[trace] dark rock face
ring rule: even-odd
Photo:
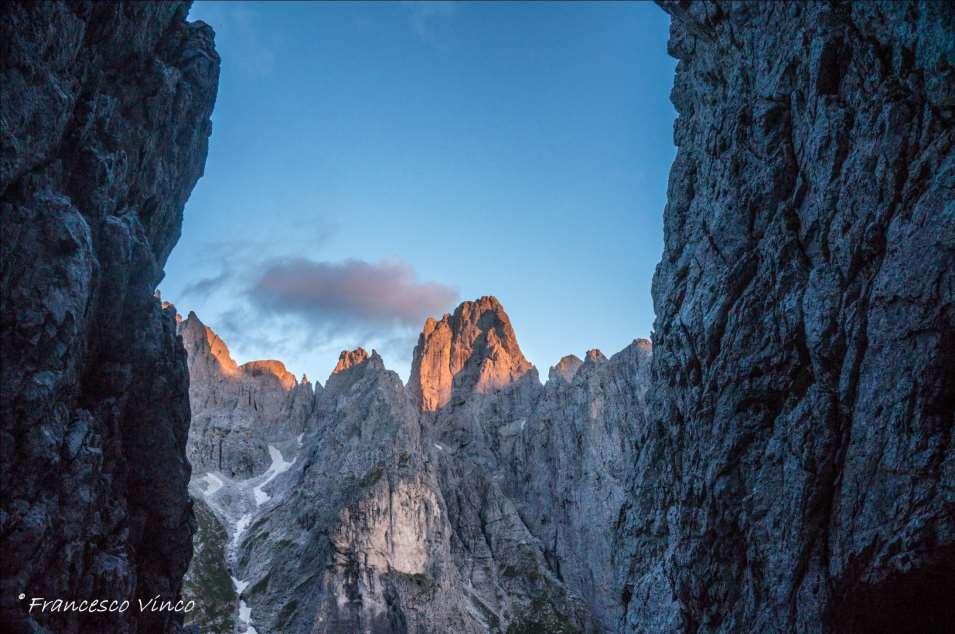
[[[197,522],[197,529],[193,537],[194,545],[194,555],[184,579],[182,592],[184,601],[195,601],[196,608],[183,618],[187,626],[195,625],[202,632],[235,632],[235,609],[237,597],[230,575],[226,558],[228,544],[228,532],[205,503],[199,498],[194,500],[194,509]]]
[[[665,252],[654,279],[656,314],[650,424],[636,440],[641,448],[633,483],[632,508],[619,538],[632,557],[621,599],[627,603],[625,630],[746,631],[940,631],[955,620],[945,589],[955,586],[955,455],[952,444],[955,397],[955,216],[953,210],[955,83],[955,14],[950,4],[930,2],[786,3],[662,2],[673,18],[669,50],[679,59],[672,99],[680,114],[674,130],[679,152],[671,172],[665,227]]]
[[[93,599],[177,598],[191,554],[192,510],[186,488],[190,470],[184,453],[189,420],[186,357],[176,333],[174,310],[164,308],[154,294],[166,259],[179,236],[183,206],[204,165],[219,67],[208,26],[186,22],[187,3],[11,3],[0,9],[0,77],[4,93],[0,109],[0,195],[2,234],[0,333],[2,414],[2,475],[0,619],[7,631],[32,631],[38,624],[56,631],[174,632],[181,617],[131,608],[123,614],[24,613],[29,597]]]

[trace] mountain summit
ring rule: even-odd
[[[633,354],[630,347],[609,359],[566,357],[557,368],[563,379],[543,386],[519,346],[509,318],[498,300],[488,296],[465,302],[439,320],[427,319],[415,350],[411,377],[406,387],[375,351],[344,350],[323,388],[317,387],[310,407],[296,407],[295,392],[311,390],[305,382],[290,393],[243,372],[209,372],[214,349],[221,365],[233,367],[225,344],[193,316],[180,324],[194,377],[190,392],[194,421],[190,437],[194,495],[200,516],[199,556],[187,577],[187,594],[203,606],[195,621],[218,631],[232,622],[261,631],[319,632],[364,631],[453,631],[470,634],[499,631],[591,631],[610,628],[623,614],[620,603],[605,596],[617,573],[612,527],[623,509],[635,445],[626,441],[645,420],[643,399],[650,354]],[[212,597],[203,579],[232,577],[233,592]]]
[[[248,476],[267,466],[271,460],[268,448],[269,443],[287,441],[304,432],[306,423],[314,404],[315,392],[323,389],[306,381],[298,382],[280,360],[257,360],[238,365],[234,360],[226,343],[192,311],[187,318],[179,322],[178,331],[188,356],[190,402],[192,422],[190,427],[187,454],[195,470],[217,469],[231,476]]]
[[[484,296],[477,300],[464,302],[451,314],[445,314],[439,321],[428,317],[415,348],[409,384],[416,403],[423,411],[437,411],[449,403],[454,395],[463,400],[473,392],[488,393],[501,389],[521,378],[534,368],[523,355],[508,317],[499,301],[494,296]]]

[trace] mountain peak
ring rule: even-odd
[[[203,323],[194,311],[190,311],[186,319],[180,321],[177,325],[177,331],[183,339],[183,344],[188,356],[191,371],[195,377],[204,374],[194,366],[203,365],[211,372],[227,377],[245,377],[273,379],[286,391],[293,389],[297,383],[295,376],[289,372],[283,362],[274,359],[256,360],[239,365],[232,357],[228,346],[213,329]]]
[[[330,394],[340,393],[364,378],[385,373],[386,369],[383,361],[377,351],[372,350],[370,354],[359,346],[353,350],[345,350],[340,353],[339,360],[335,368],[328,378],[325,384],[325,393]]]
[[[652,342],[645,338],[635,338],[630,345],[641,352],[641,353],[650,354],[652,353]]]
[[[204,357],[222,374],[226,376],[235,376],[241,373],[239,367],[234,360],[227,345],[213,330],[202,322],[194,311],[190,311],[186,319],[181,321],[177,325],[177,330],[183,339],[183,344],[190,358],[190,363],[194,363],[198,359]]]
[[[512,383],[533,369],[521,351],[509,319],[500,302],[494,296],[485,296],[476,300],[464,302],[457,307],[453,314],[446,314],[439,320],[427,318],[414,353],[409,386],[419,407],[425,411],[436,411],[450,402],[453,391],[466,396],[472,392],[485,393],[500,389]]]
[[[368,353],[361,347],[351,350],[343,350],[340,354],[339,359],[332,373],[337,374],[355,366],[359,365],[367,361],[369,357]]]
[[[240,366],[240,370],[247,375],[255,377],[266,376],[271,376],[277,379],[284,389],[289,390],[293,388],[296,384],[295,376],[286,369],[285,365],[281,361],[275,360],[256,360],[244,364]]]
[[[558,363],[550,368],[548,379],[549,381],[560,380],[568,383],[572,382],[575,375],[584,362],[575,355],[571,354],[562,357]]]

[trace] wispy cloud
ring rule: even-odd
[[[231,280],[233,271],[225,269],[217,275],[203,278],[186,285],[180,292],[180,297],[186,298],[191,297],[205,297],[219,290]]]
[[[206,323],[215,329],[228,344],[236,359],[277,358],[287,361],[306,358],[335,358],[340,350],[362,346],[376,349],[389,360],[390,366],[406,373],[418,334],[427,316],[441,314],[452,309],[460,296],[456,289],[444,284],[421,280],[417,272],[408,263],[395,259],[375,263],[357,259],[330,261],[313,260],[300,255],[274,256],[272,250],[252,241],[224,241],[208,245],[203,261],[218,265],[219,271],[186,285],[173,300],[183,300],[183,308],[195,308]],[[320,366],[309,369],[319,375],[326,369]]]
[[[238,267],[243,263],[258,263],[267,258],[277,258],[307,252],[312,252],[323,247],[335,237],[339,230],[339,225],[334,221],[322,218],[300,217],[285,221],[290,227],[295,227],[294,232],[283,232],[270,239],[234,239],[210,241],[203,243],[200,254],[195,258],[196,265],[225,264],[232,268]]]
[[[419,327],[428,315],[441,312],[451,307],[459,295],[455,289],[438,283],[419,281],[415,271],[406,263],[397,260],[374,263],[351,259],[339,262],[312,261],[303,257],[269,261],[252,282],[247,294],[253,306],[270,315],[298,316],[314,327],[352,330],[382,328]]]
[[[329,221],[311,218],[300,222],[308,228],[297,231],[298,238],[283,237],[279,240],[257,240],[243,239],[217,240],[204,243],[200,252],[193,260],[196,269],[208,272],[218,269],[218,273],[209,274],[185,285],[179,290],[178,297],[184,299],[203,299],[224,289],[237,291],[236,286],[247,285],[255,270],[262,267],[263,261],[314,250],[323,247],[338,231],[337,225]]]
[[[447,22],[456,10],[455,2],[443,0],[424,0],[422,1],[414,1],[402,2],[401,5],[407,12],[411,26],[417,36],[426,42],[435,43],[438,33],[438,29]]]

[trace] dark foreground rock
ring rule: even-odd
[[[632,556],[621,598],[628,605],[624,631],[942,631],[955,621],[949,589],[955,586],[955,459],[952,444],[955,397],[955,227],[953,129],[955,107],[955,9],[943,2],[772,3],[768,2],[663,2],[673,18],[669,49],[679,60],[672,97],[680,116],[674,130],[679,152],[672,169],[665,218],[665,251],[654,280],[653,295],[657,315],[650,400],[651,424],[636,438],[641,451],[633,481],[632,506],[619,539]]]
[[[189,420],[187,363],[171,309],[164,308],[154,294],[165,260],[179,237],[183,206],[204,167],[219,65],[209,26],[186,22],[188,3],[12,3],[0,7],[0,120],[0,198],[2,225],[0,336],[2,416],[2,468],[0,620],[5,631],[33,631],[38,625],[58,632],[175,632],[182,615],[138,611],[136,598],[176,601],[191,554],[194,519],[187,490],[190,468],[184,453]],[[131,600],[134,604],[124,613],[24,613],[30,597]]]

